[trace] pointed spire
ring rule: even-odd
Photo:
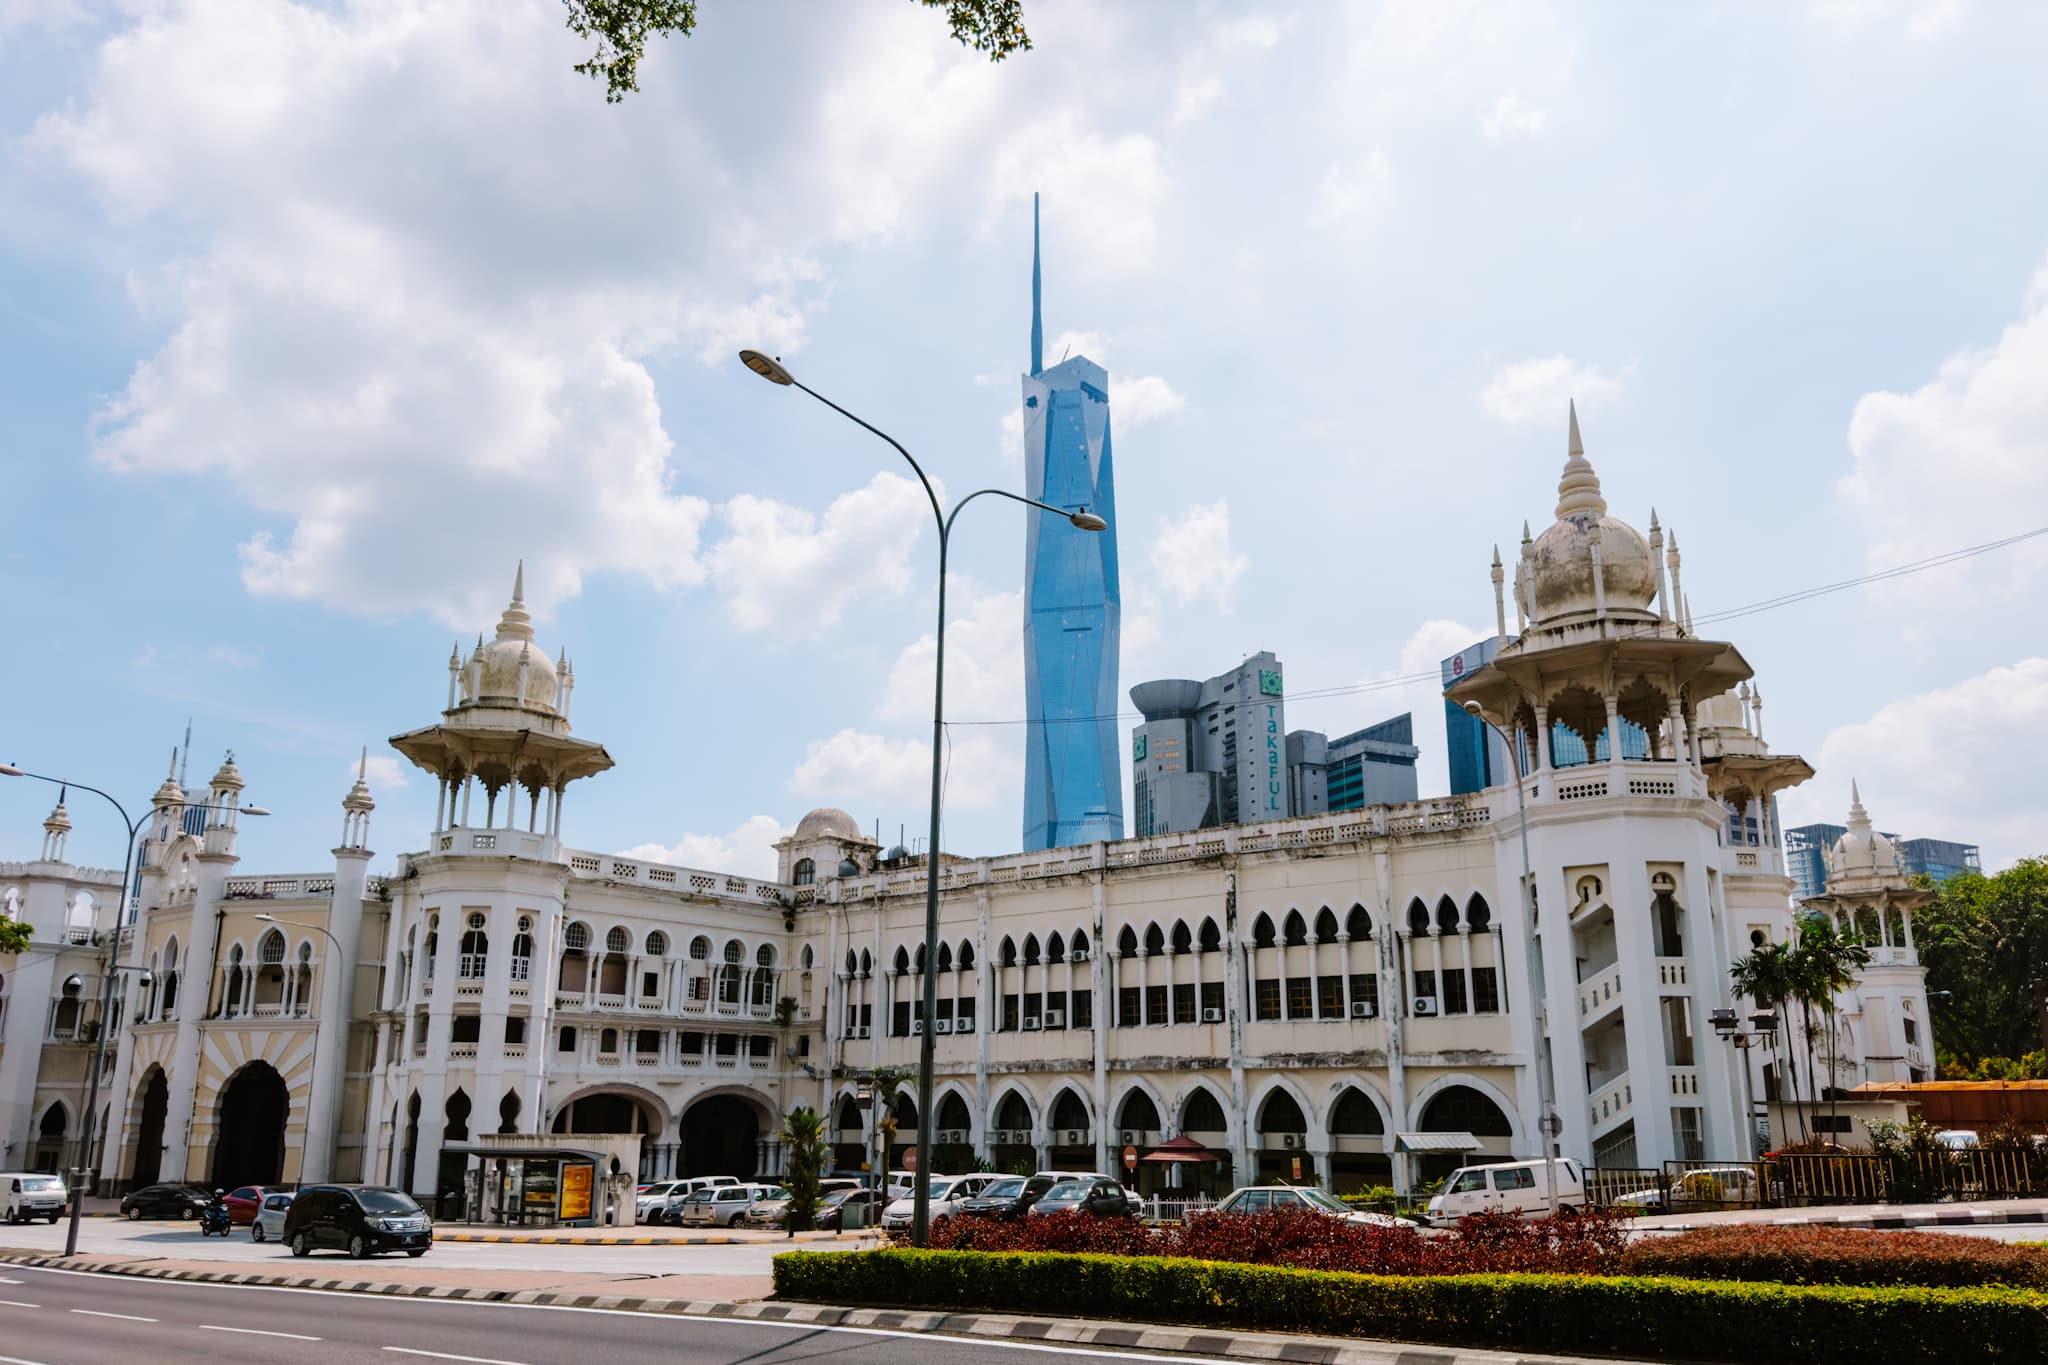
[[[524,605],[523,598],[523,558],[516,573],[512,598],[501,617],[496,633],[496,638],[502,640],[511,639],[532,640],[531,618]]]
[[[1870,827],[1870,819],[1860,797],[1860,792],[1857,781],[1852,778],[1852,804],[1849,811],[1847,824],[1849,829],[1856,832],[1866,832]]]
[[[1660,530],[1657,512],[1653,505],[1649,524],[1650,530],[1654,535]]]
[[[365,744],[362,749],[359,760],[358,781],[364,781],[366,776],[367,754],[367,747]]]
[[[175,780],[177,769],[179,753],[178,748],[173,747],[170,754],[170,762],[165,781],[170,782]]]
[[[512,594],[512,603],[516,605],[523,605],[523,557],[517,563],[515,575],[515,582]]]
[[[1521,543],[1525,546],[1529,545],[1532,539],[1530,525],[1529,521],[1525,518],[1523,524],[1521,538]]]
[[[1559,486],[1559,501],[1556,508],[1556,516],[1560,521],[1573,516],[1605,517],[1607,509],[1598,478],[1584,453],[1574,403],[1570,406],[1569,423],[1568,457]]]
[[[1043,348],[1039,211],[1039,195],[1034,191],[1033,204],[1033,235],[1032,302],[1030,373],[1036,375],[1043,370]]]
[[[1568,398],[1569,429],[1568,448],[1568,455],[1583,455],[1584,451],[1580,432],[1576,416],[1575,400]]]

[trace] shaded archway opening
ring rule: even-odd
[[[466,1154],[449,1152],[444,1149],[439,1156],[436,1183],[438,1217],[461,1218],[468,1158]],[[452,1144],[468,1143],[470,1135],[470,1119],[473,1106],[466,1090],[458,1087],[448,1098],[444,1107],[443,1143]]]
[[[285,1130],[289,1106],[288,1089],[282,1077],[267,1062],[257,1061],[247,1064],[231,1078],[220,1094],[211,1178],[216,1187],[229,1189],[242,1185],[273,1185],[281,1180],[284,1162]]]
[[[161,1178],[165,1125],[168,1107],[168,1087],[166,1078],[161,1068],[152,1066],[143,1085],[141,1107],[137,1129],[136,1148],[131,1185],[137,1188],[158,1182]]]
[[[744,1180],[756,1174],[761,1134],[760,1117],[756,1106],[734,1095],[716,1095],[694,1104],[682,1115],[682,1174],[686,1176],[728,1175]]]
[[[1347,1087],[1332,1108],[1329,1123],[1331,1139],[1331,1188],[1338,1193],[1352,1193],[1375,1187],[1391,1187],[1393,1182],[1392,1159],[1387,1153],[1385,1121],[1377,1105],[1357,1087]]]
[[[1306,1147],[1307,1119],[1299,1103],[1285,1090],[1277,1090],[1268,1097],[1260,1109],[1256,1129],[1256,1158],[1261,1182],[1274,1181],[1322,1183]]]

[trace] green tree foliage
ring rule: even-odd
[[[789,1235],[814,1229],[826,1151],[823,1121],[817,1112],[807,1107],[797,1107],[785,1117],[781,1137],[787,1157],[787,1177],[785,1183],[791,1197],[786,1211],[785,1228]]]
[[[1931,992],[1947,992],[1933,1001],[1933,1031],[1944,1074],[1951,1065],[1970,1072],[1973,1059],[2019,1059],[2048,1045],[2043,1015],[2048,1015],[2048,857],[2034,857],[1990,876],[1972,873],[1958,876],[1940,886],[1938,899],[1915,915],[1914,934]]]
[[[564,0],[568,27],[579,37],[595,44],[592,55],[573,69],[606,83],[606,101],[616,103],[637,89],[638,67],[651,37],[690,36],[698,20],[698,0]],[[1022,0],[917,0],[926,7],[943,10],[953,38],[996,62],[1033,46],[1022,21]]]
[[[1801,1019],[1808,1083],[1804,1097],[1817,1100],[1831,1097],[1837,1034],[1837,999],[1854,984],[1855,974],[1870,961],[1869,951],[1856,936],[1839,933],[1829,917],[1816,913],[1801,917],[1797,945],[1765,943],[1731,965],[1731,981],[1735,993],[1751,998],[1759,1007],[1778,1010],[1782,1027],[1773,1040],[1774,1049],[1787,1036],[1783,1024],[1787,1005],[1797,1005]],[[1802,1097],[1796,1058],[1786,1051],[1788,1094],[1794,1101]],[[1825,1047],[1827,1054],[1825,1081],[1817,1054]],[[1816,1013],[1825,1029],[1816,1031]]]
[[[27,950],[31,941],[31,929],[26,922],[7,917],[4,913],[0,913],[0,954],[16,954]]]

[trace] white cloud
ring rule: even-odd
[[[1113,412],[1116,424],[1123,429],[1132,429],[1151,421],[1183,410],[1186,405],[1185,398],[1164,379],[1157,376],[1141,376],[1115,382],[1112,388]]]
[[[1249,556],[1232,548],[1230,514],[1227,499],[1210,504],[1191,506],[1178,520],[1158,519],[1157,532],[1149,557],[1156,579],[1183,606],[1205,597],[1220,611],[1230,611],[1235,585],[1249,567]]]
[[[1568,400],[1574,400],[1581,409],[1590,410],[1618,397],[1622,391],[1621,380],[1604,374],[1596,364],[1581,364],[1560,353],[1554,356],[1529,359],[1502,367],[1480,395],[1480,407],[1489,416],[1509,426],[1536,426],[1563,422]]]
[[[410,785],[410,769],[396,758],[386,754],[370,754],[366,760],[358,759],[363,766],[364,779],[373,792],[401,789]],[[350,764],[348,770],[347,779],[352,783],[356,776],[357,764]]]
[[[1264,15],[1246,15],[1218,24],[1210,33],[1206,42],[1184,65],[1174,89],[1169,126],[1178,129],[1196,122],[1224,97],[1230,85],[1224,69],[1247,54],[1263,53],[1277,45],[1288,24]]]
[[[1855,405],[1847,433],[1856,469],[1838,485],[1839,495],[1862,523],[1870,568],[1886,568],[2036,527],[2048,500],[2048,384],[2048,267],[2034,275],[2021,316],[1990,348],[1956,353],[1945,361],[1934,378],[1912,393],[1872,392]],[[1942,600],[1969,580],[2005,595],[2031,590],[2048,564],[2048,538],[2007,551],[1901,580],[1885,592],[1926,601]]]
[[[817,628],[834,623],[849,606],[876,594],[902,595],[913,581],[909,555],[929,523],[930,506],[921,486],[911,478],[883,470],[864,487],[836,498],[822,515],[760,496],[744,495],[719,506],[719,517],[734,532],[705,551],[704,561],[713,582],[726,596],[725,606],[735,626],[751,631],[775,629],[784,640],[801,641]]]
[[[1347,223],[1376,211],[1389,199],[1392,186],[1391,162],[1382,148],[1375,147],[1354,162],[1331,164],[1316,188],[1308,212],[1309,221],[1315,226],[1331,226]]]
[[[1417,763],[1418,793],[1420,797],[1442,796],[1450,790],[1442,721],[1441,662],[1488,636],[1483,630],[1440,617],[1423,622],[1403,645],[1396,668],[1365,681],[1375,686],[1356,705],[1373,716],[1388,717],[1407,711],[1413,715],[1415,741],[1422,751]]]
[[[1058,364],[1070,354],[1084,356],[1105,367],[1109,367],[1110,345],[1112,338],[1106,333],[1084,330],[1066,330],[1053,337],[1045,348],[1044,357],[1048,365]]]
[[[674,844],[644,843],[622,851],[617,856],[652,862],[767,879],[775,876],[778,867],[774,844],[792,833],[795,826],[786,826],[767,815],[753,815],[727,834],[683,834]]]
[[[920,818],[928,809],[931,756],[927,741],[898,739],[847,728],[824,740],[814,741],[786,784],[791,791],[808,799],[858,809],[894,808]],[[1012,799],[1022,777],[1014,743],[989,733],[954,733],[948,750],[944,791],[947,806],[981,807],[1001,798]]]
[[[1047,214],[1057,216],[1059,235],[1087,244],[1087,251],[1065,258],[1081,273],[1112,276],[1137,272],[1153,263],[1157,210],[1170,185],[1160,145],[1150,135],[1133,132],[1110,134],[1088,125],[1079,112],[1069,107],[1023,123],[996,147],[989,159],[989,188],[983,227],[988,232],[1036,188],[1043,190]]]
[[[260,653],[242,650],[223,644],[214,646],[209,652],[209,657],[214,661],[239,670],[252,668],[260,664]]]
[[[947,628],[946,708],[949,719],[1015,721],[1024,716],[1022,632],[1022,590],[976,596],[964,610],[953,613]],[[892,668],[876,709],[880,717],[897,721],[913,721],[930,717],[933,680],[934,636],[928,632],[903,650]]]
[[[1817,820],[1839,822],[1847,808],[1850,780],[1856,780],[1875,825],[1906,838],[1942,838],[1980,844],[1988,870],[2020,857],[2048,854],[2048,785],[2041,781],[2039,757],[2048,750],[2048,658],[2036,656],[1885,705],[1868,718],[1833,729],[1822,743],[1814,763],[1823,778],[1786,794],[1784,819],[1787,826]]]
[[[1518,135],[1531,136],[1541,133],[1547,120],[1546,112],[1524,106],[1517,91],[1512,90],[1499,97],[1491,111],[1481,116],[1478,122],[1486,138],[1497,140]]]

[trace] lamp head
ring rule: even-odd
[[[267,808],[256,805],[250,804],[239,807],[239,813],[252,816],[269,816],[272,812]]]
[[[743,349],[738,356],[749,369],[764,378],[779,385],[788,386],[794,383],[793,377],[778,360],[753,349]]]
[[[265,912],[257,914],[253,917],[255,921],[267,923],[277,923],[276,917],[272,913]]]
[[[1079,529],[1091,532],[1101,532],[1108,529],[1108,522],[1098,515],[1083,510],[1069,514],[1069,521]]]
[[[1461,708],[1474,717],[1481,717],[1482,709],[1478,701],[1468,700],[1461,703]]]
[[[17,777],[25,775],[23,770],[11,764],[0,764],[0,776]]]

